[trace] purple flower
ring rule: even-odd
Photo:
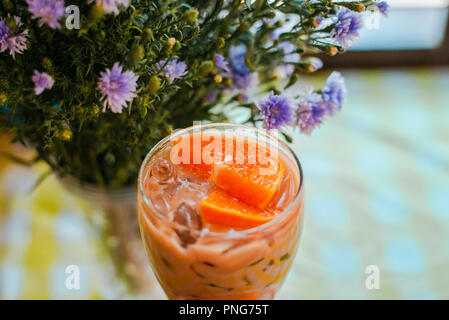
[[[278,44],[277,47],[283,51],[284,56],[282,59],[283,62],[290,63],[294,63],[299,62],[301,58],[300,54],[293,52],[296,50],[296,46],[292,44],[293,43],[287,41],[283,41]]]
[[[230,77],[232,79],[232,83],[234,88],[242,90],[246,89],[249,85],[251,80],[251,71],[246,64],[245,59],[246,51],[246,47],[243,45],[235,46],[230,48],[230,72],[228,72],[226,76]]]
[[[292,118],[292,110],[289,97],[286,94],[276,95],[272,92],[271,92],[267,100],[260,103],[257,107],[260,112],[260,117],[264,119],[263,126],[268,130],[274,129],[278,129],[282,126],[290,123]]]
[[[220,91],[216,89],[212,89],[208,91],[204,97],[204,103],[207,104],[211,104],[215,102],[216,102],[219,92]]]
[[[269,36],[270,40],[277,40],[279,39],[281,34],[287,32],[289,32],[292,25],[285,23],[285,24],[271,32]],[[274,21],[271,23],[275,23]]]
[[[389,8],[389,4],[385,1],[380,1],[382,2],[377,3],[377,7],[379,11],[382,14],[386,16],[388,15]]]
[[[64,0],[27,0],[28,8],[29,12],[33,14],[32,19],[39,19],[39,26],[46,24],[53,29],[57,29],[61,27],[60,23],[57,21],[64,16],[65,12],[64,4]]]
[[[292,42],[287,41],[283,41],[277,44],[277,48],[282,50],[284,54],[285,55],[289,54],[296,50],[296,46],[291,43]]]
[[[288,41],[281,41],[276,47],[281,50],[284,55],[281,60],[286,63],[285,64],[278,66],[275,71],[277,75],[281,78],[289,78],[293,73],[296,67],[291,63],[296,63],[300,61],[301,55],[294,52],[296,49],[295,45]]]
[[[295,70],[295,66],[291,64],[284,64],[276,67],[274,71],[275,71],[275,75],[280,79],[286,79],[290,77],[294,72]]]
[[[5,20],[0,20],[0,52],[4,52],[5,50],[9,49],[11,55],[15,60],[15,53],[23,54],[23,51],[27,49],[26,40],[27,35],[28,37],[28,30],[25,30],[19,34],[14,34],[10,28],[6,24]],[[21,27],[23,25],[20,18],[15,16],[14,18],[17,27]]]
[[[326,113],[326,109],[322,99],[322,96],[312,91],[309,91],[302,97],[296,110],[295,117],[295,123],[300,129],[302,133],[306,134],[310,134],[315,128],[320,126]]]
[[[52,77],[46,73],[41,73],[36,70],[34,70],[34,74],[32,78],[33,83],[34,82],[35,86],[34,91],[35,95],[39,95],[46,89],[50,89],[53,87],[54,81]]]
[[[221,54],[216,54],[214,58],[214,62],[215,66],[216,66],[226,72],[229,72],[230,70],[228,63],[225,59]]]
[[[101,78],[98,84],[98,90],[102,92],[101,100],[103,100],[103,113],[109,105],[109,107],[113,113],[122,113],[122,108],[127,107],[127,103],[132,101],[136,94],[137,83],[138,77],[131,71],[127,71],[123,72],[123,69],[117,61],[113,66],[112,70],[108,69],[104,72],[101,73]]]
[[[345,81],[342,75],[338,72],[333,72],[326,81],[326,85],[322,91],[322,95],[323,101],[326,107],[326,110],[329,115],[333,115],[342,108],[346,98],[347,92]]]
[[[161,62],[156,63],[156,71],[160,71],[161,75],[168,78],[169,79],[169,83],[171,83],[176,79],[181,78],[187,74],[187,67],[186,63],[182,61],[178,62],[178,60],[177,59],[173,59],[167,63],[165,60],[159,61]]]
[[[335,39],[336,43],[337,43],[344,47],[350,47],[353,41],[358,39],[359,35],[358,31],[362,26],[362,20],[361,15],[351,11],[348,9],[344,8],[339,10],[337,16],[337,20],[335,24],[335,28],[331,31],[331,37]]]
[[[243,45],[237,45],[239,46],[234,46],[230,48],[230,61],[231,67],[234,73],[235,72],[241,74],[248,74],[251,72],[247,65],[246,64],[245,59],[247,48]]]
[[[129,4],[129,0],[89,0],[89,4],[95,1],[96,4],[102,6],[105,13],[118,15],[119,13],[119,7],[128,8]]]

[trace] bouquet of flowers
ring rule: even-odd
[[[331,74],[322,90],[311,90],[292,98],[282,92],[297,82],[300,74],[314,72],[323,66],[316,54],[335,55],[341,53],[358,37],[362,22],[361,11],[376,11],[386,15],[388,7],[385,1],[363,0],[359,1],[303,0],[190,0],[0,0],[0,127],[18,141],[36,148],[39,160],[44,160],[61,176],[69,175],[82,182],[112,188],[134,185],[138,170],[145,155],[154,144],[174,129],[190,126],[194,120],[207,121],[225,120],[231,103],[250,109],[248,123],[262,123],[265,128],[282,130],[287,126],[294,126],[307,134],[342,107],[346,92],[343,78],[337,71]],[[270,95],[265,101],[256,101],[246,90],[255,83]]]

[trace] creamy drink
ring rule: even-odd
[[[138,186],[138,203],[141,232],[151,265],[162,287],[170,299],[273,299],[294,260],[303,220],[303,176],[298,160],[286,145],[262,130],[246,126],[229,124],[209,124],[181,130],[164,139],[150,151],[140,170]]]

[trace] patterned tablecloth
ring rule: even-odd
[[[306,219],[297,257],[285,283],[277,297],[281,299],[368,299],[449,298],[449,143],[449,69],[345,71],[350,96],[345,110],[310,137],[295,135],[294,149],[300,157],[305,173]],[[114,298],[116,286],[111,278],[111,265],[100,244],[101,235],[90,227],[83,212],[93,210],[62,189],[54,177],[49,177],[33,194],[28,192],[39,175],[47,169],[42,164],[30,170],[1,160],[0,165],[0,299],[27,298]],[[66,290],[67,265],[79,265],[81,270],[80,290]],[[375,275],[374,271],[379,271],[379,289],[366,286],[367,277]],[[152,298],[165,298],[156,283],[152,290]],[[313,82],[321,85],[324,79],[318,76]]]

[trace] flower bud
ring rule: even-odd
[[[185,11],[184,16],[185,21],[187,21],[187,23],[192,24],[192,25],[197,23],[198,21],[198,15],[199,13],[197,9],[195,8],[190,8]]]
[[[158,92],[160,88],[161,83],[160,78],[156,75],[152,75],[148,81],[147,90],[149,94],[154,94]]]
[[[219,49],[223,48],[225,45],[225,39],[223,37],[219,37],[221,38],[218,38],[216,43],[216,47]]]
[[[167,44],[168,48],[172,49],[176,42],[176,39],[172,37],[167,40]]]
[[[216,74],[214,77],[214,81],[217,83],[221,83],[223,80],[222,76],[220,74]]]
[[[199,69],[199,74],[202,75],[206,75],[210,73],[213,69],[214,65],[212,61],[208,60],[209,61],[203,61],[200,66]]]
[[[60,131],[59,136],[62,140],[67,141],[69,141],[72,137],[72,133],[70,129],[69,128],[65,128]]]
[[[6,103],[7,99],[7,98],[6,94],[2,93],[0,93],[0,104],[2,104]]]
[[[307,57],[305,60],[306,66],[305,66],[307,71],[310,72],[314,72],[322,68],[323,67],[323,63],[319,58],[313,57]]]
[[[237,32],[238,34],[242,34],[249,30],[251,26],[250,22],[246,21],[242,22],[238,28]]]
[[[44,69],[48,71],[52,69],[53,67],[53,65],[50,59],[46,57],[42,59],[42,65]]]
[[[364,4],[360,3],[357,3],[354,5],[354,9],[353,10],[357,12],[364,12],[366,9]]]
[[[333,46],[332,46],[327,49],[327,53],[331,56],[336,56],[334,55],[338,54],[339,51],[337,47]]]
[[[88,22],[90,25],[94,24],[104,16],[104,10],[102,6],[100,5],[94,4],[90,10],[88,17]]]
[[[152,40],[153,38],[153,30],[150,28],[145,28],[143,32],[143,36],[142,38],[144,42],[148,42]]]
[[[138,63],[143,59],[144,55],[144,51],[143,46],[139,45],[133,47],[130,54],[130,61],[132,65],[136,65]]]
[[[319,27],[321,23],[323,20],[323,18],[321,17],[314,17],[312,21],[312,26],[315,28]]]
[[[340,5],[345,7],[353,11],[358,12],[364,12],[365,10],[366,9],[364,4],[360,2],[343,2],[345,3],[341,3]]]
[[[110,152],[108,152],[105,157],[104,159],[107,164],[111,165],[115,164],[116,160],[116,157]]]

